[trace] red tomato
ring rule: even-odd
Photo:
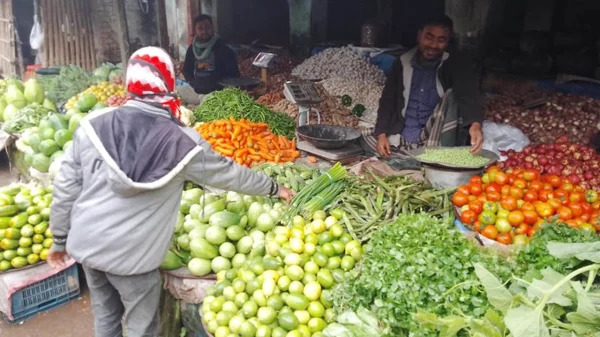
[[[489,194],[491,192],[501,193],[502,188],[499,184],[495,183],[491,183],[485,186],[485,192]]]
[[[551,175],[547,177],[547,182],[551,184],[553,188],[559,188],[562,184],[562,179],[559,177],[555,175]]]
[[[517,200],[515,197],[508,195],[509,196],[505,196],[502,198],[500,203],[503,209],[510,211],[512,211],[516,209],[517,207]]]
[[[569,201],[575,203],[577,203],[584,202],[586,199],[584,194],[580,192],[572,192],[569,197]]]
[[[586,202],[585,202],[580,203],[580,204],[583,210],[584,214],[591,214],[593,211],[593,206]]]
[[[498,235],[498,231],[494,225],[488,225],[482,230],[481,234],[490,239],[495,240]]]
[[[546,202],[550,199],[553,198],[553,190],[543,189],[538,193],[538,197],[540,201]]]
[[[567,203],[569,199],[569,192],[565,190],[561,189],[558,189],[554,191],[554,197],[561,201],[561,203]]]
[[[481,184],[470,184],[470,194],[473,195],[480,196],[483,192],[483,188]]]
[[[535,206],[530,202],[524,202],[520,209],[523,211],[528,211],[526,210],[535,211]]]
[[[568,192],[573,192],[575,187],[574,186],[573,184],[569,182],[564,182],[563,180],[563,183],[560,188],[560,189],[564,190]]]
[[[524,218],[524,223],[530,225],[534,225],[538,220],[538,213],[537,213],[534,211],[525,211],[523,212]]]
[[[529,231],[531,228],[532,227],[524,223],[520,225],[515,229],[515,233],[519,235],[526,235]]]
[[[468,195],[466,195],[460,192],[456,192],[453,196],[452,201],[455,206],[461,207],[467,204],[468,204]]]
[[[460,219],[463,224],[470,225],[474,224],[475,221],[477,217],[475,213],[471,210],[467,210],[461,213]]]
[[[543,190],[544,185],[541,181],[537,180],[536,180],[529,182],[528,189],[530,190],[537,191],[535,192]]]
[[[501,194],[505,196],[508,195],[510,195],[510,188],[512,188],[508,185],[503,185],[505,186],[502,186],[501,190]]]
[[[527,188],[527,181],[525,179],[521,178],[517,178],[512,184],[512,185],[521,189],[523,189]]]
[[[457,188],[457,192],[459,192],[468,195],[470,194],[470,186],[468,185],[461,185],[461,186]]]
[[[600,210],[600,200],[598,201],[596,201],[592,203],[592,208],[595,210]]]
[[[567,207],[561,207],[560,209],[559,207],[557,214],[558,212],[559,219],[563,220],[565,221],[570,220],[573,218],[573,214],[571,210]]]
[[[470,179],[469,184],[474,185],[482,185],[482,178],[479,176],[472,176]]]
[[[535,211],[540,217],[545,218],[552,217],[550,216],[554,215],[555,211],[550,204],[546,203],[542,203],[537,206]],[[538,221],[536,215],[536,220],[532,223],[530,224],[534,224]],[[528,223],[530,222],[525,221]]]
[[[498,183],[500,185],[504,185],[508,183],[508,177],[505,173],[501,172],[497,172],[495,176],[494,182]]]
[[[478,200],[475,200],[468,203],[469,209],[469,210],[473,211],[476,215],[479,215],[483,210],[483,202],[482,202]]]
[[[559,199],[553,198],[552,198],[548,200],[548,204],[555,210],[560,209],[558,208],[562,207],[562,203]]]
[[[583,212],[583,208],[580,204],[575,202],[570,202],[572,203],[569,203],[568,207],[571,211],[574,218],[578,218],[578,217],[582,216]]]
[[[526,192],[523,198],[524,201],[533,203],[534,202],[538,200],[538,197],[537,192],[530,190]]]
[[[492,201],[499,201],[501,198],[501,194],[497,192],[491,192],[486,194],[488,195],[486,196],[487,200]]]
[[[512,236],[509,234],[511,233],[499,233],[496,238],[496,241],[503,244],[510,245],[512,242]]]
[[[524,216],[523,212],[519,211],[520,210],[516,210],[509,213],[508,219],[509,223],[514,227],[517,227],[524,223]]]
[[[532,181],[538,179],[539,179],[540,174],[539,171],[531,169],[530,170],[526,170],[523,174],[523,178],[528,181]]]
[[[512,186],[510,189],[510,195],[517,199],[517,200],[522,199],[524,195],[524,191],[520,188]]]

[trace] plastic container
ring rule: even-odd
[[[6,321],[11,324],[17,324],[30,318],[40,313],[44,312],[65,304],[69,302],[80,295],[80,288],[77,263],[72,266],[44,280],[37,282],[19,290],[11,296],[11,309],[14,319]]]
[[[24,80],[26,81],[31,78],[35,78],[36,74],[36,70],[42,67],[42,65],[40,64],[36,64],[32,65],[26,66],[26,70],[24,74]]]

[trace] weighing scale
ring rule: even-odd
[[[320,103],[321,99],[313,82],[286,82],[284,85],[284,94],[287,100],[296,104],[299,108],[298,121],[298,126],[309,125],[310,117],[311,105],[315,105]],[[344,164],[356,161],[363,152],[362,148],[356,143],[352,143],[336,149],[326,149],[318,148],[314,145],[304,140],[297,134],[298,141],[296,146],[298,150],[311,154],[328,161],[340,162]],[[317,115],[317,123],[320,124],[321,119],[318,110],[314,109]]]

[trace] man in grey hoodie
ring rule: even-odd
[[[158,268],[169,247],[174,230],[184,182],[188,181],[251,195],[276,195],[289,200],[293,194],[266,176],[249,170],[212,151],[209,144],[193,129],[183,127],[179,120],[179,100],[172,95],[175,85],[175,73],[172,61],[166,52],[159,48],[145,47],[132,54],[127,71],[127,88],[131,99],[122,107],[104,109],[91,114],[82,120],[74,135],[72,147],[67,151],[59,173],[55,178],[50,227],[55,237],[47,262],[52,266],[63,267],[67,253],[83,266],[90,291],[92,306],[94,313],[96,337],[122,337],[121,323],[123,316],[129,337],[156,337],[159,329],[158,309],[161,286]]]

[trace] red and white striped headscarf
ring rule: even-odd
[[[180,119],[180,109],[181,102],[174,93],[175,89],[175,70],[173,61],[166,51],[157,47],[144,47],[135,52],[131,57],[128,64],[126,76],[126,83],[129,99],[142,101],[147,103],[156,104],[169,109],[173,117]]]

